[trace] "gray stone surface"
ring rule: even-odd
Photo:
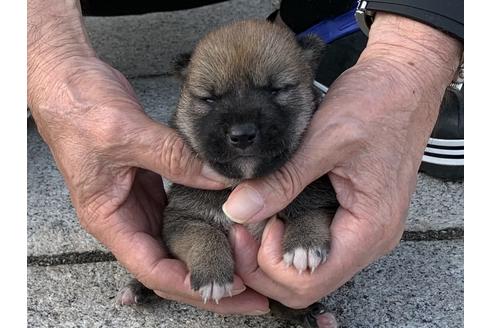
[[[464,186],[463,182],[455,182],[443,181],[424,174],[419,174],[417,182],[417,188],[412,198],[407,221],[407,230],[418,231],[436,230],[450,228],[464,228]]]
[[[89,37],[95,49],[100,57],[129,76],[153,75],[170,72],[172,59],[179,54],[191,51],[198,40],[209,30],[216,27],[235,20],[250,18],[265,19],[272,11],[271,0],[233,0],[217,4],[188,10],[171,12],[153,13],[138,16],[104,17],[87,17],[85,20]]]
[[[377,261],[324,301],[335,314],[343,327],[463,327],[463,241],[435,241],[433,242],[404,242],[389,255]],[[114,305],[114,298],[121,283],[127,279],[127,273],[115,262],[98,263],[49,267],[28,267],[28,319],[29,327],[112,327],[228,327],[232,328],[243,327],[288,327],[285,323],[276,322],[271,316],[260,317],[237,316],[225,317],[199,310],[189,306],[163,300],[139,307],[122,307]]]
[[[28,129],[28,165],[27,169],[28,185],[28,251],[29,255],[52,254],[79,251],[88,251],[103,248],[99,243],[80,228],[70,201],[69,195],[62,178],[54,164],[48,148],[42,141],[37,132],[34,124],[30,122]],[[446,182],[420,174],[418,180],[417,189],[412,201],[407,224],[407,230],[415,231],[438,230],[448,228],[463,228],[463,182]],[[149,115],[160,122],[166,122],[175,108],[179,91],[179,82],[173,77],[154,77],[130,79],[144,108]]]

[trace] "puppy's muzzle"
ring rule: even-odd
[[[226,134],[227,142],[234,147],[238,148],[243,150],[257,142],[258,138],[258,130],[255,124],[251,123],[244,123],[242,124],[237,124],[230,127]]]

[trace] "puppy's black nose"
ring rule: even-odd
[[[227,137],[228,142],[233,146],[242,149],[246,148],[254,143],[257,137],[257,129],[255,125],[251,123],[247,123],[243,124],[239,124],[231,126],[228,132]]]

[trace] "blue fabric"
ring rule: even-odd
[[[337,17],[324,20],[301,33],[296,36],[301,37],[310,34],[315,34],[325,41],[326,43],[330,43],[337,39],[360,30],[355,17],[356,5],[351,10]]]

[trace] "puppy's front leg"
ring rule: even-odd
[[[293,265],[300,273],[309,268],[312,272],[321,264],[325,261],[329,247],[330,237],[330,231],[329,226],[335,213],[339,206],[335,192],[327,177],[321,177],[313,182],[304,189],[289,206],[279,213],[278,217],[284,221],[285,225],[285,231],[283,239],[284,262],[289,266]]]
[[[283,260],[289,266],[293,265],[300,273],[308,269],[312,272],[321,264],[325,262],[329,246],[330,236],[329,227],[333,214],[330,210],[322,209],[313,209],[294,216],[287,211],[279,213],[279,218],[283,220],[285,224],[285,230],[283,240]]]
[[[195,218],[179,210],[167,209],[164,214],[163,235],[164,240],[169,251],[176,257],[185,262],[191,274],[191,285],[192,289],[199,292],[205,302],[210,299],[214,299],[217,303],[223,297],[231,294],[233,285],[234,265],[232,250],[225,232],[218,227],[199,218]]]

